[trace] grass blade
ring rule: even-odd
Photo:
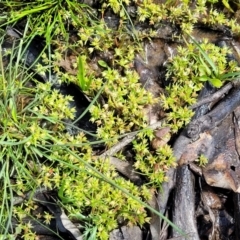
[[[84,91],[86,90],[86,86],[85,73],[83,63],[82,57],[80,55],[78,58],[78,74],[77,72],[78,83],[81,89]]]
[[[200,52],[204,58],[211,67],[216,77],[218,74],[218,70],[216,66],[209,56],[207,54],[202,48],[198,42],[193,39],[195,38],[192,38],[189,34],[189,36]]]
[[[229,73],[220,75],[219,78],[222,80],[229,80],[233,78],[238,78],[240,76],[240,72],[231,72]]]

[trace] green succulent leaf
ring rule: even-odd
[[[99,60],[98,63],[101,67],[105,68],[109,68],[109,67],[105,61],[101,60]]]
[[[211,78],[210,80],[209,78],[210,83],[215,87],[220,88],[223,84],[223,82],[219,79],[215,78]]]

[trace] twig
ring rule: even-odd
[[[223,97],[223,95],[227,93],[233,86],[233,83],[232,82],[227,84],[218,91],[212,94],[201,100],[200,100],[196,103],[189,107],[190,109],[194,109],[203,105],[204,104],[212,102],[218,100]]]
[[[213,110],[205,115],[202,116],[195,120],[194,120],[188,125],[187,130],[187,136],[194,140],[198,139],[200,133],[211,130],[212,129],[222,122],[227,116],[229,114],[234,111],[237,106],[239,105],[240,99],[240,91],[239,87],[236,87],[229,93],[227,97],[220,102]]]
[[[115,167],[116,170],[125,176],[133,182],[137,184],[138,183],[140,183],[141,179],[140,175],[134,171],[133,165],[126,161],[127,162],[125,162],[115,157],[112,156],[119,151],[134,140],[138,132],[133,132],[131,133],[130,133],[125,137],[118,143],[114,146],[99,156],[99,158],[104,159],[109,158],[110,160],[110,164]],[[163,122],[161,121],[159,121],[154,124],[150,125],[149,128],[153,129],[153,130],[158,128],[161,127]]]
[[[180,240],[187,239],[191,239],[198,240],[200,239],[198,233],[197,229],[197,225],[195,217],[195,194],[194,175],[189,169],[187,165],[183,165],[178,167],[176,173],[176,179],[177,183],[176,185],[174,202],[173,207],[173,220],[174,224],[180,227],[188,235],[184,236],[181,236]],[[173,237],[180,237],[179,233],[173,229]]]
[[[137,185],[141,183],[141,175],[136,172],[135,171],[132,165],[127,161],[123,161],[115,157],[110,156],[110,164],[115,167],[115,169]]]
[[[114,154],[118,152],[124,147],[130,143],[134,140],[138,132],[134,132],[130,133],[125,137],[118,143],[108,150],[99,156],[100,158],[104,158],[109,156],[113,156]],[[154,130],[162,126],[163,122],[164,121],[159,121],[147,127]]]
[[[134,140],[138,132],[134,132],[130,133],[119,142],[108,150],[99,156],[100,158],[104,158],[107,157],[112,156],[116,153],[118,152],[123,148]]]

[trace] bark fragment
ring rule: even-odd
[[[239,193],[235,193],[233,197],[234,205],[234,215],[235,225],[234,223],[235,229],[235,239],[240,239],[240,195]]]
[[[236,148],[234,128],[233,120],[233,116],[231,113],[221,124],[210,132],[213,138],[213,150],[212,155],[209,159],[207,166],[203,170],[203,174],[206,181],[210,186],[221,187],[221,188],[230,189],[236,192],[238,192],[240,188],[240,166],[239,157]]]
[[[186,239],[193,240],[197,240],[199,239],[196,222],[195,215],[195,199],[194,180],[194,176],[188,168],[189,167],[185,165],[177,168],[177,183],[174,204],[173,221],[178,227],[186,233],[186,236],[181,236],[175,231],[173,231],[173,236],[180,240],[184,240]]]
[[[232,112],[236,109],[239,104],[240,100],[240,93],[239,88],[236,88],[222,101],[210,112],[207,114],[191,122],[188,127],[187,133],[188,137],[192,138],[194,140],[198,139],[201,132],[208,131],[215,128],[216,127]]]

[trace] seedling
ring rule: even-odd
[[[82,90],[85,91],[89,90],[92,80],[91,76],[87,77],[86,76],[85,72],[84,67],[83,57],[81,56],[79,56],[78,59],[78,75],[77,73],[78,83],[79,85]]]

